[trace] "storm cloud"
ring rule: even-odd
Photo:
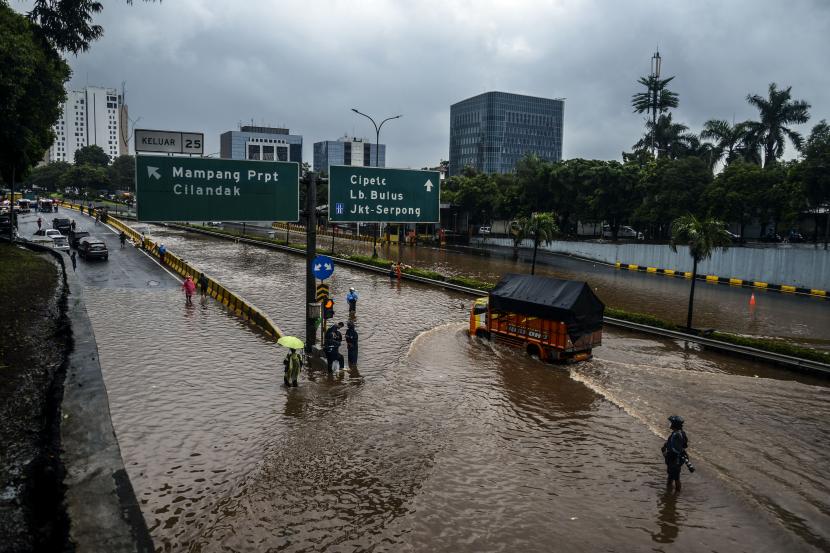
[[[648,73],[651,54],[660,46],[664,76],[677,75],[672,87],[681,97],[674,117],[697,131],[708,118],[743,120],[756,115],[744,99],[748,93],[765,94],[769,82],[793,87],[793,97],[811,102],[811,122],[797,128],[806,133],[820,118],[830,119],[830,72],[826,69],[830,42],[830,2],[801,0],[689,1],[431,1],[397,2],[366,1],[166,0],[160,3],[108,1],[96,21],[104,27],[106,35],[86,52],[69,59],[74,73],[70,86],[99,85],[118,87],[125,81],[131,118],[139,119],[137,127],[205,132],[207,154],[219,151],[219,134],[245,123],[285,126],[304,137],[304,159],[311,162],[313,142],[349,134],[375,139],[371,123],[349,111],[354,107],[379,118],[399,114],[405,116],[384,126],[380,140],[388,145],[387,166],[422,167],[448,157],[450,104],[490,89],[565,99],[564,157],[616,159],[642,135],[642,116],[631,113],[630,96],[638,90],[635,79]],[[26,1],[11,6],[25,12]]]

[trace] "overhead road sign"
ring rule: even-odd
[[[177,154],[183,154],[202,155],[204,151],[204,133],[136,129],[134,133],[134,148],[136,152],[147,152]]]
[[[324,280],[330,277],[334,271],[334,262],[329,256],[317,255],[312,262],[312,272],[317,279]]]
[[[294,162],[255,161],[144,155],[138,155],[136,159],[136,189],[137,217],[139,221],[279,221],[294,222],[299,220],[299,165]]]
[[[430,171],[348,166],[329,166],[329,220],[333,222],[365,222],[438,223],[440,219],[440,174],[436,171]]]

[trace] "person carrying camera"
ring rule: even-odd
[[[683,428],[684,419],[681,416],[673,415],[667,418],[669,419],[671,432],[661,449],[667,468],[668,477],[667,480],[667,487],[670,491],[673,483],[676,492],[681,491],[680,473],[683,465],[687,464],[691,473],[695,470],[689,461],[686,451],[688,447],[688,438]]]

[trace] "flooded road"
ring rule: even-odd
[[[304,370],[298,389],[281,387],[281,350],[230,318],[214,301],[185,311],[177,291],[106,291],[89,300],[116,429],[132,481],[159,551],[191,551],[821,551],[830,548],[830,504],[824,459],[830,398],[823,382],[637,334],[609,330],[593,361],[565,368],[542,364],[521,354],[465,335],[469,297],[338,267],[330,284],[341,305],[349,285],[360,292],[357,319],[361,345],[358,369],[336,375]],[[228,241],[154,228],[150,235],[261,307],[286,332],[302,335],[303,258]],[[669,413],[684,415],[698,472],[685,475],[682,494],[665,494],[665,470],[659,451]]]
[[[703,328],[713,328],[746,335],[784,338],[813,347],[830,349],[830,301],[822,298],[803,296],[702,282],[697,282],[695,294],[694,325]],[[605,265],[540,251],[537,260],[537,273],[558,278],[589,281],[598,295],[607,305],[634,312],[647,313],[678,324],[685,325],[690,283],[687,279],[672,278],[654,273],[642,273],[616,269]],[[496,283],[503,274],[511,272],[528,273],[532,252],[522,249],[518,260],[512,259],[512,249],[494,247],[489,251],[470,248],[439,248],[420,246],[402,248],[401,259],[404,263],[452,276],[461,275]],[[371,242],[336,239],[334,251],[370,255],[372,250]],[[379,254],[389,259],[398,259],[398,247],[388,245],[379,247]],[[327,249],[331,247],[331,237],[319,237],[318,246]],[[751,308],[748,300],[754,292],[757,304]],[[291,232],[295,240],[304,239],[304,234]],[[277,231],[277,238],[282,239],[286,233]]]

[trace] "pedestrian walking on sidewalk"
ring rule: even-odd
[[[358,357],[358,341],[359,337],[355,327],[355,323],[350,321],[347,325],[348,328],[345,335],[347,347],[348,364],[350,368],[356,368]]]
[[[162,264],[166,263],[165,262],[165,255],[167,250],[165,245],[161,244],[158,249],[159,257]]]
[[[70,254],[71,264],[72,264],[73,272],[75,272],[77,263],[76,256],[76,251],[72,251]]]
[[[127,237],[126,233],[122,230],[119,235],[120,245],[121,248],[123,249],[125,245]]]
[[[192,305],[192,297],[195,290],[196,286],[191,276],[187,276],[182,286],[186,297],[186,305]]]

